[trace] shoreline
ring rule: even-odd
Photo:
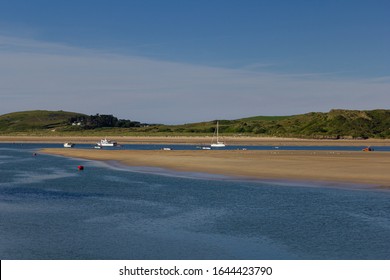
[[[363,189],[357,185],[364,185],[378,189],[390,189],[390,175],[387,169],[390,164],[390,158],[389,153],[383,152],[366,153],[362,152],[316,151],[242,151],[235,150],[209,151],[163,151],[157,150],[153,151],[127,150],[98,150],[51,148],[41,149],[41,153],[76,158],[100,161],[104,162],[115,161],[127,166],[140,167],[163,168],[169,170],[184,172],[196,172],[209,174],[222,175],[244,179],[294,181],[314,182],[325,183],[329,185],[340,183],[352,185],[357,184],[355,189]]]
[[[290,138],[268,137],[236,136],[237,137],[227,136],[222,139],[229,145],[240,145],[277,146],[390,146],[390,139],[368,139],[364,140],[348,139],[312,139]],[[199,145],[208,145],[211,143],[212,137],[202,136],[107,136],[108,139],[116,140],[120,144],[176,144]],[[0,136],[0,143],[61,143],[70,142],[82,144],[94,144],[104,137],[98,136]]]

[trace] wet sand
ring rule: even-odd
[[[266,151],[232,150],[162,151],[119,150],[69,149],[60,148],[58,149],[49,148],[41,150],[41,153],[103,161],[117,161],[124,165],[135,166],[157,167],[180,171],[201,172],[234,176],[246,178],[309,181],[351,183],[370,185],[387,189],[390,185],[390,152],[372,152],[318,151]]]
[[[362,140],[344,139],[334,140],[287,138],[271,137],[254,137],[238,136],[234,137],[231,136],[222,138],[228,145],[249,145],[272,146],[390,146],[390,139],[372,139]],[[208,145],[211,143],[212,137],[197,136],[165,136],[107,136],[108,139],[116,140],[120,144],[181,144],[204,145]],[[9,143],[61,143],[70,142],[84,144],[94,144],[103,138],[100,136],[0,136],[0,142]]]

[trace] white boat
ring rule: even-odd
[[[117,146],[117,142],[115,141],[109,140],[105,138],[106,139],[103,139],[99,142],[97,144],[98,146],[105,147],[110,147]]]
[[[164,147],[160,150],[165,150],[166,151],[171,150],[173,149],[168,147]]]
[[[220,142],[219,139],[219,122],[217,121],[216,133],[215,131],[214,133],[211,145],[209,146],[216,148],[224,147],[226,146],[224,142]],[[216,136],[216,141],[217,142],[213,143],[215,134]]]
[[[196,146],[197,149],[206,150],[211,150],[211,147],[209,146]]]
[[[74,147],[75,144],[73,143],[67,142],[66,144],[65,142],[63,146],[66,148],[70,148]]]

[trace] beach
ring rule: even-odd
[[[247,145],[270,146],[390,146],[390,139],[363,139],[359,140],[353,139],[309,139],[293,138],[271,137],[237,136],[226,136],[221,139],[222,140],[229,145]],[[114,136],[108,136],[105,138],[114,140],[121,144],[177,144],[200,145],[208,145],[212,142],[212,137],[202,136]],[[62,143],[69,142],[85,144],[94,144],[104,137],[98,136],[13,136],[8,136],[2,135],[0,138],[0,142],[7,143]]]
[[[116,161],[124,165],[133,166],[156,167],[179,171],[200,172],[225,175],[244,178],[265,180],[269,179],[324,182],[329,183],[347,183],[362,184],[389,189],[390,177],[389,167],[390,163],[390,154],[386,152],[338,151],[277,151],[231,150],[217,150],[173,151],[151,150],[146,151],[134,150],[108,150],[47,148],[41,150],[41,153],[101,161]]]

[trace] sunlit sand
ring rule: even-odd
[[[134,166],[160,167],[180,171],[187,171],[236,176],[241,176],[246,178],[292,180],[300,180],[365,184],[387,188],[390,184],[390,175],[388,171],[390,164],[390,153],[382,152],[364,152],[358,151],[354,152],[338,151],[277,151],[225,150],[215,151],[217,150],[165,151],[158,150],[152,151],[124,150],[65,149],[61,148],[55,149],[42,149],[41,153],[103,161],[117,161],[125,165]]]

